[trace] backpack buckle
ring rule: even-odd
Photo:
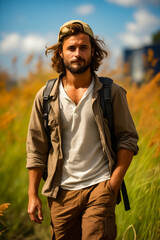
[[[44,113],[43,116],[44,119],[47,119],[48,115],[47,113]]]
[[[47,101],[51,98],[49,96],[43,96],[44,101]]]
[[[109,97],[105,97],[104,101],[105,99],[105,102],[109,103],[107,102],[111,102],[111,98]]]

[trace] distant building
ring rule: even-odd
[[[124,73],[131,76],[131,80],[139,84],[140,84],[145,81],[150,81],[154,75],[156,75],[159,71],[160,73],[160,43],[156,43],[158,44],[147,45],[137,49],[126,49],[125,48],[123,56],[124,55],[123,59],[125,64],[126,67],[127,65],[127,71]]]

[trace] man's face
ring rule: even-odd
[[[90,39],[90,38],[87,34],[81,33],[79,33],[79,34],[66,37],[65,38],[63,42],[63,47],[61,52],[60,50],[60,55],[63,59],[64,64],[67,70],[68,69],[71,73],[76,74],[82,73],[84,72],[89,68],[91,64],[91,60],[94,53],[94,51],[91,46]]]

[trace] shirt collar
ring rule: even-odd
[[[50,97],[55,98],[56,98],[56,97],[58,94],[58,88],[60,81],[61,77],[62,79],[63,74],[60,74],[55,83],[51,91],[50,96]],[[93,74],[95,81],[94,93],[98,92],[102,87],[102,83],[101,83],[97,74],[95,73]]]
[[[95,73],[94,72],[95,84],[94,93],[98,92],[102,87],[102,83],[101,83],[97,74]]]

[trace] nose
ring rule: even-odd
[[[80,55],[80,49],[78,48],[76,48],[75,53],[75,57],[79,57]]]

